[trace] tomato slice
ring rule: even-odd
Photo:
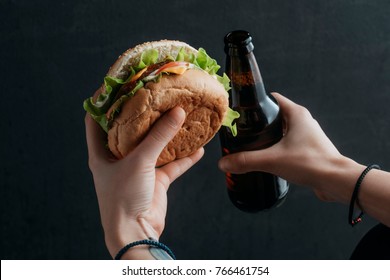
[[[183,74],[189,67],[190,63],[181,61],[177,61],[173,62],[170,62],[166,64],[156,71],[156,75],[157,75],[162,72],[178,74]]]

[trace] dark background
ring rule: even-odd
[[[268,90],[280,92],[309,109],[341,152],[364,164],[379,163],[385,170],[390,170],[390,112],[388,108],[390,101],[390,2],[385,0],[324,0],[284,1],[280,0],[224,1],[111,1],[95,0],[61,1],[0,0],[0,62],[1,95],[0,148],[1,223],[0,240],[1,259],[108,259],[99,218],[98,207],[91,174],[88,168],[82,102],[97,89],[109,67],[124,50],[141,42],[167,38],[185,41],[197,48],[202,47],[224,67],[223,36],[233,29],[246,29],[253,34],[256,55]],[[368,217],[355,229],[347,224],[347,206],[321,202],[306,188],[292,185],[287,201],[280,207],[267,213],[247,214],[236,210],[228,200],[225,189],[224,176],[216,167],[221,151],[216,137],[206,148],[206,154],[199,164],[173,184],[169,192],[169,205],[166,228],[161,240],[170,246],[179,259],[347,259],[359,240],[376,222]]]

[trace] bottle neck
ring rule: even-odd
[[[263,122],[268,124],[273,122],[276,118],[279,112],[279,108],[277,104],[266,92],[262,77],[255,57],[252,51],[250,52],[238,54],[237,51],[235,54],[229,53],[226,57],[226,72],[231,80],[231,91],[229,95],[229,102],[232,109],[241,112],[250,110],[253,112],[257,110],[257,112],[261,112],[262,117],[257,117],[263,119]]]
[[[226,70],[227,74],[231,80],[231,87],[232,85],[231,93],[232,103],[233,107],[238,106],[244,106],[256,103],[256,104],[266,102],[269,98],[266,92],[262,77],[253,52],[250,52],[245,54],[227,55],[226,60]]]

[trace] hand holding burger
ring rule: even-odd
[[[185,118],[185,113],[183,109],[176,107],[168,112],[154,125],[152,129],[138,146],[134,150],[121,160],[115,159],[105,147],[106,136],[95,121],[87,114],[85,120],[89,159],[89,165],[92,172],[99,205],[100,214],[107,248],[113,258],[125,245],[135,241],[151,238],[158,240],[164,228],[167,205],[167,198],[166,193],[171,183],[196,163],[203,156],[203,147],[190,156],[171,162],[159,168],[155,168],[156,161],[164,147],[171,141],[180,128]],[[137,246],[125,253],[121,259],[154,259],[146,246]]]
[[[85,120],[90,169],[92,171],[107,248],[113,258],[128,243],[151,238],[158,240],[163,230],[167,207],[167,198],[166,193],[171,183],[196,163],[202,156],[204,151],[202,147],[213,137],[222,124],[230,126],[234,134],[234,128],[231,124],[237,114],[228,107],[226,90],[229,82],[226,76],[220,77],[216,73],[220,66],[201,49],[197,51],[184,43],[167,40],[143,44],[125,52],[110,69],[104,83],[95,94],[83,103],[87,112]],[[137,246],[123,254],[122,259],[156,259],[147,246]]]

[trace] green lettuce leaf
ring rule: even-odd
[[[222,125],[228,127],[231,131],[233,136],[236,136],[237,134],[237,127],[235,123],[234,124],[234,120],[240,117],[240,114],[229,107],[225,118],[223,121]]]
[[[158,59],[159,55],[158,51],[154,49],[148,49],[150,50],[145,50],[141,55],[139,64],[134,68],[135,72],[138,72],[148,66],[156,63]]]
[[[105,92],[101,93],[97,98],[96,102],[93,101],[93,97],[86,99],[83,104],[84,109],[90,114],[92,118],[100,124],[103,129],[107,132],[108,130],[107,124],[108,122],[107,118],[105,114],[111,106],[116,93],[119,89],[125,82],[121,79],[113,78],[115,77],[106,76],[104,79],[105,88]]]
[[[225,74],[224,72],[222,77],[217,75],[217,79],[224,87],[227,92],[231,89],[230,84],[230,80],[228,76],[227,77],[226,72]]]

